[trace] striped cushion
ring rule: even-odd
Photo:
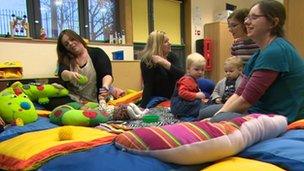
[[[116,138],[115,143],[118,147],[131,152],[153,156],[163,161],[181,164],[197,164],[216,160],[236,154],[245,148],[259,141],[275,137],[286,130],[287,125],[287,121],[285,117],[277,115],[270,115],[253,114],[246,116],[232,119],[231,121],[223,121],[219,123],[211,123],[204,120],[196,122],[187,122],[159,127],[148,127],[135,129],[121,134]]]

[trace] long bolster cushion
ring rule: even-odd
[[[135,129],[131,131],[125,132],[117,136],[114,143],[120,148],[127,151],[139,154],[153,156],[163,161],[179,164],[184,164],[188,165],[193,164],[198,164],[213,161],[237,154],[238,153],[247,147],[257,142],[267,139],[273,138],[286,131],[287,125],[287,121],[284,116],[276,115],[251,114],[246,116],[235,118],[229,121],[222,121],[218,123],[211,123],[205,120],[194,122],[188,122],[180,123],[158,127],[148,127]]]

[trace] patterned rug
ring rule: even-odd
[[[170,113],[170,109],[166,108],[162,108],[158,107],[156,108],[151,108],[147,114],[145,115],[158,115],[159,117],[159,121],[150,123],[143,122],[143,120],[132,120],[127,122],[126,125],[127,127],[132,128],[146,127],[153,126],[161,126],[181,122],[183,121],[179,120],[172,115],[172,113]]]

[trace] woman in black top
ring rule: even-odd
[[[58,98],[54,98],[50,100],[49,104],[46,105],[46,108],[50,110],[60,105],[70,102],[75,101],[79,102],[88,101],[96,102],[100,100],[105,98],[109,93],[109,88],[113,81],[111,63],[108,56],[103,50],[99,48],[95,48],[87,47],[87,45],[84,41],[78,34],[71,30],[67,29],[61,32],[58,38],[57,44],[58,66],[59,66],[58,73],[59,78],[64,82],[65,86],[69,91],[69,97]],[[85,81],[82,80],[85,76]]]
[[[141,71],[144,85],[142,102],[140,106],[144,108],[149,108],[154,107],[160,102],[171,98],[177,80],[184,75],[184,71],[182,68],[178,58],[171,51],[171,45],[168,38],[164,32],[155,30],[149,36],[148,40],[144,49],[141,53]]]

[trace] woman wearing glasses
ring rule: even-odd
[[[229,16],[227,20],[228,24],[229,31],[232,35],[234,39],[234,42],[231,48],[231,55],[237,57],[241,59],[243,63],[246,63],[253,54],[258,51],[259,48],[257,44],[256,44],[247,36],[247,32],[246,27],[244,23],[245,19],[249,13],[249,9],[243,8],[245,9],[240,9],[236,10],[231,14]],[[219,102],[213,101],[216,103],[220,103],[218,104],[214,104],[200,110],[198,119],[203,119],[212,116],[224,105]],[[212,99],[214,99],[218,96],[218,92],[225,92],[225,91],[229,86],[231,89],[231,81],[227,82],[227,78],[223,78],[223,79],[219,81],[215,87],[214,91],[211,96]],[[237,89],[240,84],[242,80],[242,74],[241,76],[236,79],[238,80],[235,80],[233,85],[234,89]]]
[[[247,37],[247,31],[244,22],[245,18],[248,14],[249,13],[249,9],[237,9],[239,10],[235,10],[232,14],[231,13],[227,20],[228,24],[229,31],[232,35],[234,39],[234,42],[231,48],[231,54],[232,56],[236,56],[242,59],[245,64],[253,54],[258,50],[258,46],[251,39]]]
[[[304,62],[294,47],[284,37],[283,27],[285,22],[286,15],[284,6],[280,2],[273,0],[264,0],[257,3],[251,8],[249,13],[245,20],[245,24],[247,29],[247,36],[257,43],[260,49],[259,51],[252,56],[246,65],[244,71],[244,79],[234,95],[230,97],[224,105],[211,120],[218,121],[237,116],[238,114],[253,113],[274,114],[278,114],[286,116],[289,123],[301,118],[304,118]]]

